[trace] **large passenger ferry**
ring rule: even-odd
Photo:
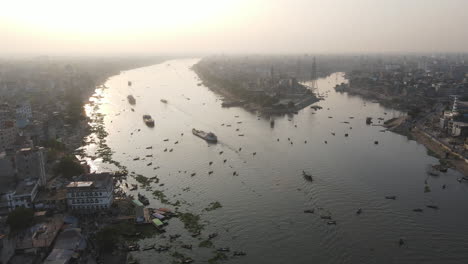
[[[207,133],[207,132],[193,128],[192,131],[193,134],[209,142],[216,143],[217,141],[217,137],[214,133],[210,132]]]

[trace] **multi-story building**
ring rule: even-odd
[[[38,192],[39,185],[37,180],[26,180],[18,183],[15,189],[15,185],[5,185],[0,188],[0,213],[8,212],[20,207],[33,208],[34,206],[33,204]]]
[[[22,207],[31,208],[33,207],[33,203],[37,195],[39,186],[38,181],[34,180],[24,180],[26,181],[21,181],[16,187],[15,191],[14,192],[11,196],[11,207],[12,209]]]
[[[17,104],[15,110],[17,120],[18,119],[26,119],[30,120],[32,117],[32,112],[31,107],[29,103],[24,103],[22,104]]]
[[[45,152],[44,148],[40,147],[36,147],[32,148],[24,148],[18,151],[15,158],[17,171],[17,179],[38,179],[40,185],[43,186],[46,184],[45,157]]]
[[[73,211],[77,211],[83,213],[90,213],[99,210],[108,209],[112,205],[114,185],[111,173],[101,173],[99,174],[88,174],[80,176],[66,186],[67,193],[66,195],[68,208]]]
[[[13,147],[16,140],[17,134],[17,130],[15,122],[11,120],[7,120],[3,121],[0,120],[0,151],[8,149]]]

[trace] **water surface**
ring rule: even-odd
[[[342,74],[337,74],[318,80],[319,93],[327,97],[317,103],[323,110],[303,109],[296,115],[276,117],[273,129],[268,119],[238,108],[221,108],[221,98],[203,86],[198,86],[199,78],[190,68],[199,59],[182,59],[124,72],[106,81],[107,89],[98,91],[102,97],[98,101],[108,136],[107,143],[114,153],[113,158],[131,171],[150,177],[157,175],[165,186],[152,185],[152,190],[162,190],[170,200],[186,201],[180,210],[201,213],[206,225],[203,237],[212,232],[218,232],[220,236],[212,241],[218,246],[248,252],[246,257],[230,258],[229,263],[462,263],[468,259],[468,185],[456,182],[460,174],[452,170],[438,177],[427,177],[426,170],[428,165],[437,163],[436,159],[427,155],[425,147],[392,132],[382,132],[382,126],[369,126],[364,123],[367,116],[388,119],[403,114],[361,98],[335,92],[332,87],[344,81]],[[211,249],[197,249],[199,240],[192,238],[177,220],[171,220],[166,234],[183,234],[174,244],[176,250],[202,263],[213,255]],[[170,254],[147,251],[133,254],[141,263],[170,262]],[[220,143],[211,145],[191,134],[192,128],[215,132]],[[155,120],[155,128],[147,128],[142,121],[142,114],[150,114]],[[157,237],[141,241],[141,245],[153,243],[160,245],[168,243],[167,239]],[[218,200],[223,208],[205,213],[203,208]],[[111,168],[98,159],[93,162],[94,168],[100,172]],[[134,95],[137,102],[133,112],[126,99],[127,94]],[[320,215],[329,215],[338,222],[336,226],[329,226]],[[302,176],[303,169],[313,175],[314,181],[310,184]],[[194,251],[177,248],[181,243],[194,244]],[[152,198],[151,207],[159,207],[162,203]],[[385,200],[385,195],[397,195],[397,200]],[[425,179],[432,191],[424,194]],[[429,204],[437,204],[440,210],[425,208]],[[400,248],[397,241],[403,237],[407,243]],[[305,209],[315,209],[315,214],[303,214]],[[143,157],[150,154],[154,157],[133,161],[135,157]],[[414,213],[413,208],[424,208],[424,213]],[[359,207],[364,211],[360,216],[355,214]],[[135,183],[134,178],[128,177],[128,183]],[[126,84],[129,79],[134,84],[130,87]],[[161,103],[161,99],[169,100],[167,104]]]

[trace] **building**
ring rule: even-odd
[[[13,209],[21,207],[32,208],[33,208],[33,203],[37,195],[38,191],[39,185],[38,181],[34,180],[25,180],[27,181],[22,181],[17,184],[16,188],[10,197],[10,208]]]
[[[0,184],[3,185],[13,182],[15,179],[15,169],[14,154],[13,156],[9,150],[8,152],[2,151],[4,152],[0,152]]]
[[[9,120],[1,121],[0,119],[0,151],[8,149],[13,147],[18,133],[17,132],[16,124],[13,120]]]
[[[67,194],[66,193],[67,201],[67,205],[70,210],[85,213],[89,213],[110,208],[113,201],[113,195],[114,185],[111,173],[101,173],[99,174],[88,174],[80,176],[66,186]]]
[[[462,137],[466,137],[468,134],[468,123],[464,122],[453,122],[451,133],[452,136],[455,137],[461,136]]]
[[[36,180],[27,180],[19,182],[16,186],[11,184],[2,186],[0,188],[0,213],[4,214],[9,212],[19,207],[32,208],[34,207],[34,202],[38,193],[39,185]]]
[[[38,179],[40,185],[44,187],[47,181],[45,169],[45,149],[41,147],[36,147],[34,148],[24,148],[18,151],[15,157],[17,172],[17,178],[21,180],[26,179]]]
[[[24,103],[22,104],[16,105],[15,111],[16,117],[16,119],[25,119],[29,120],[32,119],[32,112],[31,107],[29,103]]]

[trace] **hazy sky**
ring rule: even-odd
[[[83,54],[146,53],[296,53],[389,52],[468,52],[468,0],[150,0],[0,0],[0,53],[7,54],[27,53],[38,54],[59,54],[76,53]]]

